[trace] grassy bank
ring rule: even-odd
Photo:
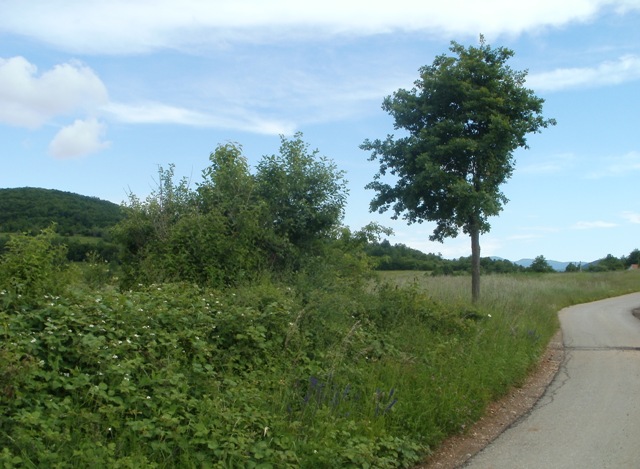
[[[59,294],[26,304],[6,290],[0,291],[0,403],[4,411],[0,421],[0,463],[5,467],[218,467],[229,468],[410,467],[447,436],[460,431],[481,416],[486,404],[523,380],[558,327],[556,312],[564,306],[640,290],[640,274],[635,272],[498,276],[484,277],[481,304],[471,307],[468,277],[434,277],[404,272],[382,274],[384,282],[366,290],[338,282],[317,286],[310,282],[282,285],[268,279],[239,289],[209,290],[186,284],[143,285],[132,291],[120,291],[108,285],[90,288],[77,280]]]

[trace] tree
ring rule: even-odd
[[[543,255],[541,255],[536,257],[528,269],[533,272],[542,273],[550,273],[555,271],[547,261]]]
[[[624,263],[626,268],[628,268],[633,264],[640,264],[640,250],[638,249],[634,249],[629,255],[629,256],[624,257]]]
[[[326,236],[340,226],[348,193],[343,171],[338,170],[335,164],[325,157],[319,157],[317,150],[309,151],[308,145],[302,139],[302,133],[298,132],[291,141],[282,136],[279,155],[264,156],[257,167],[256,177],[258,194],[267,204],[272,216],[273,228],[278,235],[286,238],[295,248],[308,248],[310,241]]]
[[[395,118],[394,129],[406,131],[407,135],[397,138],[390,134],[385,140],[365,140],[361,148],[371,152],[370,160],[379,160],[380,168],[373,181],[365,187],[377,191],[370,210],[383,212],[393,207],[395,220],[401,213],[408,223],[431,221],[437,223],[430,240],[442,242],[446,237],[456,237],[461,230],[471,238],[472,254],[472,300],[477,302],[480,292],[480,234],[490,231],[488,217],[497,215],[508,200],[499,188],[511,175],[514,168],[513,151],[520,147],[527,148],[526,135],[555,124],[554,119],[544,119],[541,114],[544,101],[524,86],[527,71],[513,71],[506,63],[515,53],[504,47],[492,49],[480,36],[480,47],[467,47],[452,41],[450,50],[456,56],[438,55],[432,65],[420,68],[420,76],[412,90],[400,89],[385,99],[381,107]],[[394,186],[382,179],[388,173],[397,178]]]
[[[568,273],[573,272],[577,272],[581,271],[581,264],[577,265],[571,262],[566,266],[565,271],[566,272]]]

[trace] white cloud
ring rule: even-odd
[[[0,58],[0,123],[29,128],[37,128],[55,116],[68,114],[80,109],[89,110],[108,100],[106,88],[102,82],[90,68],[75,62],[59,64],[40,75],[37,74],[37,67],[21,56],[6,59]]]
[[[218,114],[210,114],[175,106],[152,102],[136,103],[138,104],[111,103],[102,107],[102,110],[110,114],[116,119],[121,122],[137,124],[174,124],[198,127],[223,128],[241,130],[270,135],[291,134],[296,129],[292,123],[278,120],[270,120],[238,109],[235,113],[227,108]]]
[[[527,86],[539,91],[555,91],[570,88],[614,85],[640,79],[640,57],[635,55],[626,55],[614,61],[604,62],[593,67],[571,68],[565,68],[547,72],[530,75],[527,79]]]
[[[603,221],[596,221],[590,222],[584,221],[580,221],[573,225],[572,228],[581,230],[586,229],[591,229],[612,228],[618,226],[617,224]]]
[[[544,26],[560,26],[570,22],[589,20],[604,8],[611,7],[620,13],[640,8],[638,0],[539,0],[535,2],[516,2],[509,0],[427,2],[415,0],[397,0],[393,2],[371,2],[367,0],[336,1],[260,0],[211,1],[184,0],[178,5],[173,0],[115,0],[108,2],[100,0],[50,0],[42,1],[4,0],[0,32],[28,36],[67,50],[95,53],[138,53],[164,48],[177,48],[202,44],[224,45],[234,41],[273,42],[285,39],[323,38],[339,35],[371,35],[399,31],[422,32],[449,38],[453,35],[475,36],[482,30],[488,37],[503,34],[517,34]]]
[[[61,159],[71,159],[81,157],[104,149],[110,146],[110,142],[104,141],[104,137],[106,133],[106,125],[93,118],[86,120],[75,120],[73,124],[63,128],[58,132],[50,144],[49,149],[50,154],[56,158]]]
[[[640,213],[639,213],[627,211],[622,213],[622,217],[631,223],[636,224],[640,224]]]

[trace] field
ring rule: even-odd
[[[435,277],[413,272],[379,272],[381,282],[369,283],[366,288],[338,281],[318,287],[301,279],[296,285],[285,285],[268,278],[237,289],[211,290],[184,283],[148,285],[122,292],[108,281],[104,265],[71,266],[58,292],[29,298],[0,290],[0,403],[4,410],[0,423],[0,464],[4,467],[217,467],[229,468],[410,467],[421,460],[448,435],[460,432],[481,416],[487,404],[524,380],[558,327],[557,311],[565,306],[640,290],[640,273],[628,272],[493,276],[483,277],[481,302],[471,306],[469,277]]]

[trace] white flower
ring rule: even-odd
[[[490,314],[486,315],[490,318],[493,316]]]

